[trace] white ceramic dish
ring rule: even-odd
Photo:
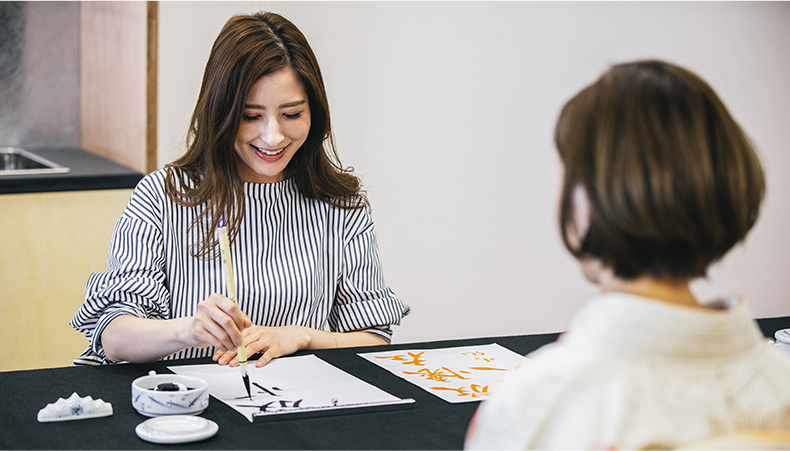
[[[152,417],[164,415],[197,415],[203,412],[209,403],[208,384],[205,380],[196,377],[171,374],[157,374],[152,371],[149,375],[138,378],[133,381],[131,386],[133,407],[141,414]],[[157,389],[167,386],[173,389],[180,388],[180,391],[164,391]]]
[[[784,329],[778,330],[775,334],[775,341],[778,346],[786,352],[790,353],[790,329]]]
[[[171,415],[148,419],[136,427],[135,431],[140,438],[150,442],[164,444],[187,443],[206,439],[211,437],[217,433],[218,429],[218,425],[214,422],[198,416],[180,415]]]
[[[100,399],[93,400],[91,396],[81,397],[75,391],[68,399],[60,398],[54,403],[49,404],[38,412],[37,419],[40,422],[49,422],[75,420],[109,416],[113,414],[112,405]]]

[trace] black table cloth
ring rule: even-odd
[[[0,449],[149,449],[153,448],[190,449],[461,449],[468,424],[479,402],[453,404],[446,402],[357,355],[364,352],[406,349],[428,349],[496,343],[520,354],[526,354],[557,339],[558,334],[541,334],[400,344],[387,346],[318,350],[311,353],[337,367],[400,398],[413,398],[416,402],[408,409],[353,413],[306,418],[289,418],[251,423],[245,417],[215,398],[211,398],[208,408],[200,415],[219,424],[219,433],[206,440],[183,444],[161,445],[147,442],[136,436],[135,427],[148,418],[138,413],[131,405],[131,382],[153,370],[159,373],[169,373],[168,366],[209,363],[211,359],[193,359],[157,362],[148,364],[128,364],[91,367],[69,367],[23,371],[0,372],[0,389],[3,395],[0,410]],[[107,417],[40,424],[37,419],[38,411],[59,398],[68,398],[73,392],[112,403],[114,415]],[[758,320],[764,334],[771,338],[776,330],[790,327],[790,317]]]

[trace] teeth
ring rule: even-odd
[[[278,149],[274,151],[271,151],[264,149],[256,147],[255,147],[258,151],[267,155],[272,156],[276,155],[283,151],[284,149],[285,148]]]

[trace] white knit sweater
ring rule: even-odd
[[[679,307],[624,294],[602,294],[588,301],[575,318],[569,330],[556,343],[545,346],[529,356],[531,360],[510,376],[479,409],[468,433],[466,447],[472,449],[612,449],[671,448],[741,431],[768,430],[790,430],[790,357],[762,336],[746,303],[735,300],[728,301],[729,308],[704,310]]]

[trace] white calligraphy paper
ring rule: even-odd
[[[457,403],[479,401],[488,396],[492,387],[506,377],[508,373],[529,360],[525,357],[496,344],[487,345],[419,350],[421,349],[364,353],[358,355],[382,367],[448,402]]]
[[[402,400],[339,369],[313,355],[276,358],[261,368],[257,368],[252,360],[248,366],[248,372],[251,383],[252,400],[248,397],[239,368],[212,364],[173,366],[167,368],[178,374],[198,377],[208,382],[210,395],[236,410],[252,422],[257,417],[267,417],[292,413],[305,413],[365,407],[411,403],[411,399]]]

